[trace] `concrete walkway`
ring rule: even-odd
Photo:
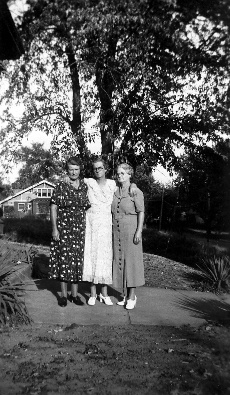
[[[115,290],[109,287],[108,292],[114,302],[114,306],[107,306],[97,300],[95,306],[90,306],[86,304],[89,297],[89,283],[81,283],[79,286],[79,292],[81,299],[85,302],[85,306],[77,306],[68,302],[67,306],[63,308],[58,306],[58,299],[60,296],[60,285],[57,281],[45,279],[37,280],[32,280],[28,279],[25,301],[30,315],[35,323],[67,325],[75,324],[80,325],[122,325],[137,324],[161,326],[176,326],[189,325],[196,327],[208,322],[215,321],[221,323],[230,323],[230,295],[217,296],[211,293],[207,293],[188,291],[183,291],[145,287],[140,287],[136,289],[137,301],[137,305],[135,309],[128,311],[123,307],[115,305],[120,295]]]

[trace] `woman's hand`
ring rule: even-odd
[[[137,193],[137,185],[134,183],[132,183],[129,188],[129,193],[131,197],[134,197]]]
[[[64,177],[63,175],[62,181],[66,183],[69,183],[70,179],[66,174]]]
[[[52,233],[52,237],[54,241],[59,241],[60,237],[58,229],[53,229]]]
[[[142,235],[142,232],[138,230],[137,230],[134,236],[134,244],[136,245],[140,243]]]

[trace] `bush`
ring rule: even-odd
[[[51,240],[51,222],[48,220],[33,216],[26,216],[22,218],[4,218],[4,234],[11,240],[19,242],[25,242],[34,244],[38,244],[49,245]]]
[[[30,249],[26,249],[22,247],[15,249],[6,242],[1,244],[0,263],[0,322],[5,325],[10,317],[12,321],[12,316],[17,317],[17,319],[26,324],[32,322],[29,316],[24,302],[22,298],[24,291],[24,284],[22,281],[18,281],[15,275],[21,267],[19,263],[21,264],[23,259],[23,263],[30,264],[33,258],[33,252],[32,255]]]
[[[195,241],[187,238],[186,236],[175,233],[158,231],[153,229],[143,229],[143,252],[163,256],[170,259],[177,261],[192,267],[195,267],[198,257],[201,252],[201,248],[199,244]]]
[[[230,257],[227,255],[223,255],[215,253],[209,253],[207,252],[200,256],[199,261],[196,268],[200,271],[200,275],[203,282],[208,283],[212,286],[218,291],[222,290],[229,291],[230,287]]]
[[[4,216],[7,218],[14,218],[15,214],[15,211],[13,206],[5,206],[4,209]]]

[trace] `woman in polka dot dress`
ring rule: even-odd
[[[62,181],[58,183],[53,193],[51,200],[51,210],[52,238],[50,250],[49,279],[58,279],[61,283],[61,297],[59,301],[59,305],[64,308],[67,304],[67,283],[71,282],[71,294],[68,299],[79,306],[84,304],[77,294],[78,288],[78,282],[82,280],[82,276],[84,255],[85,231],[85,212],[90,206],[87,194],[87,187],[83,180],[79,180],[80,170],[80,160],[76,157],[70,157],[66,164],[66,168],[68,176],[68,181]]]

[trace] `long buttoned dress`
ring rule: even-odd
[[[57,225],[60,237],[59,241],[52,240],[50,248],[49,277],[51,279],[56,279],[63,281],[77,282],[82,280],[83,263],[84,255],[85,233],[86,220],[85,219],[86,214],[85,213],[90,206],[87,194],[87,187],[84,182],[80,180],[79,189],[75,188],[67,182],[60,182],[54,190],[51,199],[51,203],[57,205]]]
[[[133,198],[129,194],[129,189],[122,191],[118,187],[115,193],[112,204],[113,224],[113,250],[114,254],[113,265],[113,284],[115,288],[124,289],[127,287],[135,287],[144,285],[145,282],[144,277],[143,253],[142,246],[142,241],[136,245],[134,243],[134,237],[137,227],[137,212],[144,212],[144,199],[142,191],[138,189],[136,194]]]
[[[113,196],[116,189],[116,185],[115,180],[107,179],[105,185],[99,185],[95,179],[91,178],[83,179],[88,187],[88,195],[91,206],[90,208],[86,213],[86,230],[85,243],[84,258],[83,281],[93,282],[95,284],[112,284],[112,220],[111,205],[113,200]]]

